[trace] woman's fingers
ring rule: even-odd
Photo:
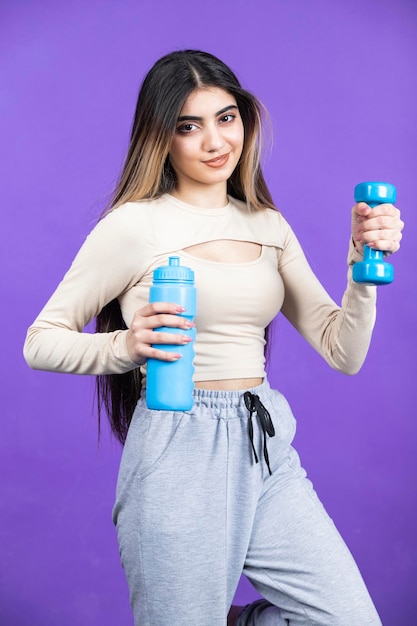
[[[389,230],[385,229],[374,231],[364,232],[361,237],[361,242],[374,249],[392,253],[399,250],[402,237],[402,233],[397,230]]]
[[[391,204],[382,204],[372,208],[365,203],[359,203],[353,207],[352,214],[352,235],[355,242],[359,247],[365,244],[375,249],[392,253],[397,251],[400,247],[400,242],[402,238],[402,231],[404,227],[404,223],[401,219],[401,214],[399,209]]]
[[[152,302],[154,303],[149,303],[140,309],[135,313],[135,316],[144,317],[150,317],[156,314],[163,314],[161,313],[176,315],[186,312],[185,311],[184,307],[181,306],[174,303],[160,302]]]
[[[136,312],[126,336],[127,347],[130,358],[138,364],[145,362],[149,358],[155,358],[160,360],[173,361],[179,359],[181,354],[175,351],[160,350],[154,346],[159,345],[185,345],[191,342],[192,338],[188,331],[196,325],[179,314],[185,312],[184,308],[172,303],[157,302],[149,304]],[[160,331],[155,331],[156,327],[165,329]],[[174,332],[169,332],[166,328],[172,328]]]

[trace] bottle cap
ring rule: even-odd
[[[354,198],[356,202],[377,203],[388,203],[392,204],[395,203],[396,197],[396,190],[395,186],[389,183],[381,182],[364,182],[356,185],[354,192]]]
[[[177,256],[169,256],[169,265],[165,266],[161,266],[155,269],[153,275],[153,283],[166,282],[186,282],[191,284],[194,283],[194,271],[187,267],[180,265],[180,258]]]

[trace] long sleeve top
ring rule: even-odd
[[[351,243],[348,254],[347,286],[340,306],[333,301],[314,274],[293,231],[281,213],[272,208],[253,212],[242,202],[230,197],[227,206],[217,209],[195,208],[167,194],[157,199],[126,203],[106,215],[89,234],[65,276],[28,331],[23,353],[28,364],[35,369],[81,374],[123,373],[139,366],[129,356],[126,344],[126,330],[103,333],[87,333],[82,330],[110,300],[118,298],[124,320],[129,328],[135,311],[147,304],[153,269],[168,262],[168,257],[175,254],[180,257],[182,264],[194,269],[198,296],[197,337],[195,344],[195,381],[263,377],[265,373],[264,344],[264,329],[280,311],[333,368],[352,375],[360,368],[368,350],[375,319],[376,288],[354,283],[351,277],[351,264],[362,259]],[[216,240],[252,241],[260,246],[259,258],[245,263],[225,263],[212,261],[192,255],[192,246]]]

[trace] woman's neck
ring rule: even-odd
[[[210,185],[195,187],[186,187],[180,186],[171,191],[170,194],[183,202],[199,208],[220,208],[228,205],[227,188],[226,184],[217,185]]]

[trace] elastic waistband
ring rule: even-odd
[[[244,397],[244,392],[250,392],[261,397],[271,388],[266,377],[263,381],[260,385],[246,389],[229,391],[219,390],[210,390],[198,388],[194,388],[193,394],[195,406],[199,406],[223,408],[237,407],[241,405],[245,406]]]

